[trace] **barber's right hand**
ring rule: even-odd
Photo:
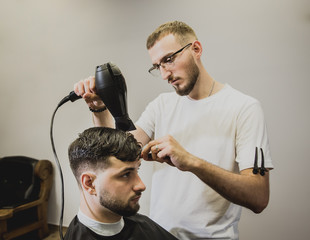
[[[74,91],[76,94],[76,95],[80,96],[84,99],[88,106],[89,107],[95,110],[97,110],[103,108],[105,105],[101,99],[96,93],[95,82],[95,77],[93,76],[91,76],[74,84]]]

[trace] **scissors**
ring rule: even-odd
[[[263,150],[264,149],[260,148],[261,154],[261,166],[259,169],[258,164],[258,148],[256,147],[255,151],[254,166],[253,170],[253,174],[258,174],[259,171],[260,173],[260,175],[263,176],[265,175],[265,172],[268,172],[268,169],[265,168],[264,163],[264,155]]]

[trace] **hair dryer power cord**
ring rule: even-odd
[[[63,175],[60,163],[57,155],[53,138],[53,128],[54,120],[56,113],[60,106],[61,106],[68,101],[74,102],[76,100],[82,98],[78,96],[72,91],[70,94],[62,99],[57,106],[53,114],[51,119],[50,130],[50,138],[53,151],[54,155],[55,161],[57,165],[60,176],[61,182],[61,211],[59,223],[59,231],[60,239],[63,240],[64,240],[63,233],[63,226],[64,204],[64,184]]]

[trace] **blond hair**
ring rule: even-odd
[[[173,34],[179,42],[180,44],[184,44],[188,43],[189,39],[194,37],[197,41],[198,39],[193,29],[189,26],[183,22],[179,21],[171,21],[173,22],[168,22],[161,25],[156,29],[155,30],[147,39],[146,47],[148,49],[152,48],[157,41],[170,34]]]

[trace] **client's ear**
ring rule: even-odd
[[[96,178],[96,175],[94,173],[88,172],[83,172],[81,175],[81,185],[83,189],[87,192],[92,195],[94,195],[96,194],[96,190],[94,182]]]

